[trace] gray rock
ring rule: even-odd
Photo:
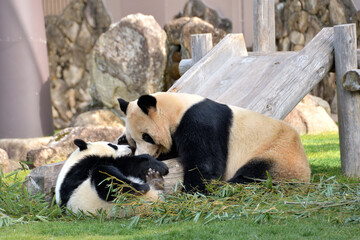
[[[93,126],[89,127],[79,127],[67,128],[57,133],[51,141],[45,146],[33,148],[27,152],[26,157],[26,161],[32,164],[29,164],[30,167],[37,167],[46,164],[62,161],[66,159],[77,147],[73,144],[74,140],[78,138],[82,139],[85,141],[95,142],[98,141],[107,141],[112,142],[116,141],[119,136],[123,134],[124,130],[123,126],[112,127],[108,127],[98,126],[96,127]]]
[[[57,148],[49,147],[45,146],[37,149],[31,150],[27,153],[26,160],[27,161],[30,168],[38,167],[44,165],[60,161],[64,160],[60,158]],[[60,148],[59,151],[61,150]],[[28,163],[33,163],[31,164]]]
[[[8,139],[0,139],[0,148],[3,149],[7,152],[9,158],[17,161],[17,162],[26,160],[26,153],[32,149],[36,149],[46,145],[54,138],[50,137],[43,137],[41,138],[34,138],[14,139],[16,138]]]
[[[305,41],[305,39],[304,34],[301,33],[297,31],[292,31],[290,34],[290,39],[291,43],[292,43],[296,45],[304,45]]]
[[[60,18],[58,22],[58,26],[59,28],[62,32],[71,42],[75,42],[78,34],[79,28],[79,24],[78,24],[75,22],[65,18]]]
[[[291,29],[296,30],[302,33],[306,31],[309,25],[309,21],[308,19],[309,15],[308,13],[304,11],[299,11],[301,12],[296,12],[291,15],[289,19],[289,25]]]
[[[346,23],[345,10],[343,4],[336,0],[330,0],[329,9],[330,19],[330,23],[333,25],[344,24]]]
[[[51,16],[45,18],[49,63],[51,86],[51,93],[53,108],[53,113],[54,125],[56,129],[62,129],[71,125],[72,117],[86,109],[91,104],[91,98],[88,89],[89,88],[90,54],[94,44],[102,32],[107,30],[110,25],[111,21],[109,14],[107,13],[101,0],[74,0],[69,3],[60,16]]]
[[[45,201],[51,202],[54,196],[57,177],[64,163],[65,162],[60,162],[38,167],[31,171],[29,175],[25,178],[24,186],[30,194],[34,195],[38,193],[45,194]]]
[[[91,83],[91,93],[94,98],[108,108],[113,108],[118,109],[117,97],[121,97],[127,100],[133,100],[144,94],[147,94],[163,90],[164,84],[163,77],[166,65],[167,48],[166,43],[166,33],[159,25],[152,16],[148,16],[141,14],[134,14],[123,18],[121,21],[111,26],[111,28],[99,38],[93,50],[92,59],[92,68],[90,77]]]
[[[94,110],[86,112],[83,113],[76,117],[72,124],[72,127],[86,127],[96,126],[117,127],[123,127],[124,125],[123,121],[115,114],[112,111],[104,109],[100,109],[98,110]]]
[[[192,17],[189,22],[184,25],[181,32],[181,38],[180,40],[182,49],[181,47],[182,58],[191,58],[191,35],[194,34],[210,33],[212,34],[213,46],[215,46],[219,41],[220,43],[221,39],[225,37],[226,33],[224,30],[214,28],[214,26],[207,22],[197,17]]]
[[[89,30],[87,26],[86,22],[83,22],[81,26],[81,27],[77,40],[77,44],[81,47],[87,52],[88,52],[92,49],[93,45],[93,38],[90,31]]]
[[[337,132],[338,128],[336,124],[327,111],[329,111],[327,103],[325,108],[321,105],[324,105],[324,101],[320,101],[316,98],[310,95],[307,95],[294,109],[284,120],[294,127],[300,134],[315,134],[325,132]]]
[[[9,164],[9,160],[7,152],[3,149],[0,148],[0,170],[1,168],[4,172],[4,170]]]
[[[61,131],[59,131],[49,143],[46,147],[52,147],[58,150],[58,156],[66,156],[70,153],[76,149],[76,147],[73,143],[74,140],[78,138],[82,139],[85,141],[89,141],[93,142],[100,141],[107,141],[112,142],[116,140],[124,131],[124,127],[110,127],[99,126],[95,127],[75,127],[67,128]]]
[[[310,13],[314,15],[316,15],[318,12],[321,6],[321,0],[307,0],[305,4],[305,9]]]
[[[188,17],[182,17],[180,18],[174,19],[169,22],[164,26],[164,30],[165,30],[167,34],[167,38],[170,44],[175,45],[180,45],[180,41],[181,33],[183,26],[190,21],[190,18]]]
[[[227,33],[233,32],[232,31],[232,24],[230,20],[226,18],[221,17],[219,13],[214,9],[213,9],[208,6],[201,0],[189,0],[185,5],[183,11],[177,15],[179,16],[177,17],[197,17],[202,19],[209,23],[215,27],[223,30]]]
[[[67,84],[68,87],[74,87],[80,82],[82,78],[84,73],[84,69],[75,65],[70,65],[69,68],[64,69],[63,74],[64,79]]]

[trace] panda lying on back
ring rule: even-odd
[[[75,212],[82,210],[86,212],[96,213],[96,210],[101,209],[105,210],[111,215],[110,211],[113,206],[112,202],[115,198],[110,190],[109,185],[112,181],[108,179],[110,175],[114,177],[113,183],[122,185],[127,184],[121,191],[136,194],[140,194],[145,197],[155,200],[158,198],[158,194],[164,190],[161,184],[162,177],[168,173],[168,168],[165,163],[160,162],[148,155],[130,156],[132,152],[128,145],[117,145],[106,142],[89,142],[87,143],[80,139],[76,139],[74,143],[79,148],[73,152],[63,166],[58,176],[55,192],[56,196],[56,202],[62,206],[65,206]]]
[[[222,104],[200,96],[190,94],[165,92],[142,96],[137,100],[129,102],[119,98],[120,109],[126,114],[126,133],[119,138],[119,142],[127,141],[131,146],[136,147],[136,154],[149,154],[157,158],[167,154],[173,157],[178,155],[184,168],[184,184],[186,191],[205,190],[204,180],[218,179],[235,183],[244,183],[267,178],[267,170],[273,179],[284,180],[296,179],[303,181],[310,181],[310,170],[308,161],[299,136],[295,129],[283,122],[243,108]]]

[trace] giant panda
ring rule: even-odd
[[[137,156],[131,156],[132,152],[129,146],[121,145],[117,145],[107,142],[86,142],[80,139],[75,139],[74,144],[78,147],[65,162],[58,176],[55,189],[56,203],[67,208],[76,213],[82,210],[85,214],[89,213],[96,214],[99,209],[106,211],[111,217],[113,208],[113,201],[115,198],[109,187],[110,183],[123,185],[122,192],[140,195],[151,200],[157,200],[158,196],[164,189],[162,184],[163,180],[162,176],[168,174],[168,167],[163,163],[146,154]],[[115,177],[110,181],[109,176]]]
[[[205,181],[215,179],[236,183],[246,183],[261,179],[266,179],[269,173],[272,179],[283,180],[297,180],[306,182],[310,181],[310,170],[308,160],[298,134],[295,129],[283,122],[243,108],[222,104],[197,95],[181,93],[161,92],[149,95],[144,95],[135,101],[129,102],[119,97],[118,101],[121,109],[126,116],[126,132],[119,138],[119,142],[128,142],[131,146],[136,147],[136,154],[149,154],[159,159],[166,155],[173,157],[178,156],[184,168],[184,183],[185,191],[205,191]]]

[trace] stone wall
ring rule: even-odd
[[[299,51],[324,27],[331,27],[338,24],[343,24],[353,22],[353,18],[356,14],[350,0],[281,0],[275,5],[276,17],[275,21],[277,50],[282,51]],[[311,93],[324,99],[331,104],[332,111],[336,113],[336,89],[334,73],[329,73],[327,77],[314,88]]]
[[[96,41],[100,35],[107,30],[110,25],[111,21],[110,17],[106,11],[101,0],[73,0],[64,10],[60,16],[47,16],[45,20],[49,61],[49,65],[51,85],[52,109],[54,121],[54,125],[56,129],[61,129],[69,126],[74,116],[88,108],[91,101],[89,89],[90,53]]]

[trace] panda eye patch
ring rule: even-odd
[[[118,150],[118,147],[116,145],[110,143],[107,145],[111,147],[115,150]]]
[[[154,140],[152,138],[149,134],[145,133],[142,134],[142,139],[146,142],[150,143],[151,144],[155,144]]]

